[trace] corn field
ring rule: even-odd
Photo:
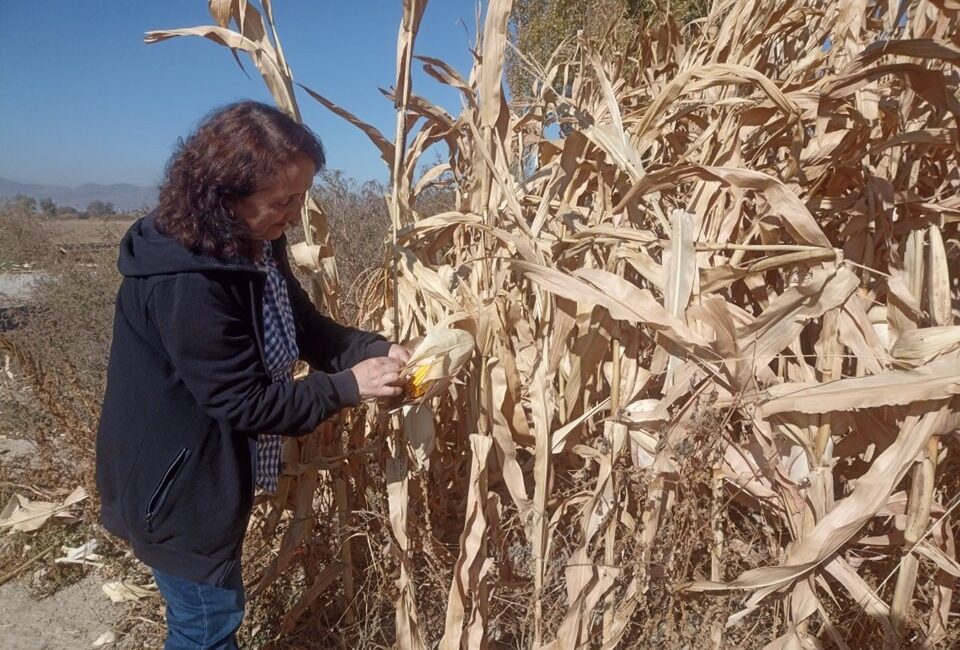
[[[283,647],[330,644],[355,647],[928,648],[958,644],[956,508],[960,500],[960,139],[960,5],[955,1],[716,0],[704,20],[682,28],[666,13],[623,47],[610,39],[566,41],[547,62],[517,54],[537,83],[506,95],[502,82],[511,0],[486,2],[470,71],[460,71],[414,48],[427,0],[403,0],[393,89],[396,131],[386,135],[307,85],[301,90],[368,135],[391,172],[389,254],[366,292],[367,323],[404,342],[449,329],[469,331],[474,343],[463,369],[434,394],[406,406],[372,404],[327,423],[308,438],[286,441],[281,490],[258,506],[248,543],[252,606],[266,612],[249,637]],[[249,55],[282,109],[300,114],[269,1],[209,0],[214,25],[147,33],[147,42],[194,34]],[[293,249],[319,304],[336,316],[340,286],[323,207],[310,199],[304,209],[305,241]],[[410,80],[414,65],[460,93],[462,109],[456,117],[417,94]],[[437,184],[454,192],[457,209],[437,215],[418,212],[418,195]],[[440,147],[443,162],[423,172],[424,152]]]

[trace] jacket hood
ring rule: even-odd
[[[154,216],[152,213],[135,222],[127,231],[120,244],[118,267],[122,275],[129,277],[139,277],[187,272],[222,271],[258,272],[256,266],[248,262],[227,262],[209,256],[194,254],[183,247],[180,243],[161,233],[157,228]]]

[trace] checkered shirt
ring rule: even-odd
[[[284,278],[273,256],[270,242],[264,242],[262,256],[256,265],[267,274],[263,300],[264,355],[268,371],[273,382],[288,382],[292,380],[292,369],[299,356],[294,319]],[[262,433],[258,436],[257,453],[257,485],[273,493],[277,488],[281,459],[281,436]]]

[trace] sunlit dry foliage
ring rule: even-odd
[[[280,493],[261,511],[252,542],[268,560],[254,593],[276,588],[285,575],[297,598],[281,627],[290,634],[326,627],[348,643],[427,647],[644,647],[891,648],[956,643],[955,604],[958,462],[960,186],[958,167],[960,7],[952,0],[903,3],[729,0],[714,2],[696,37],[687,42],[670,16],[619,52],[586,38],[547,61],[525,60],[539,89],[530,106],[510,108],[501,89],[511,1],[487,3],[472,70],[461,72],[414,49],[425,0],[405,0],[397,50],[396,129],[392,139],[312,90],[309,94],[367,134],[391,169],[391,252],[367,299],[371,320],[402,341],[448,326],[471,331],[477,346],[460,382],[415,409],[368,408],[285,448],[286,472]],[[148,35],[199,34],[250,53],[282,106],[292,106],[292,86],[275,37],[271,47],[252,3],[211,2],[220,26]],[[409,78],[413,64],[461,93],[463,109],[455,117],[415,93]],[[313,219],[314,239],[299,261],[322,277],[335,277],[321,222]],[[436,182],[455,189],[456,209],[435,214],[418,210],[418,195]],[[445,149],[445,162],[417,176],[421,155],[434,144]]]

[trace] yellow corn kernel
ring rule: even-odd
[[[424,395],[429,383],[426,378],[431,368],[430,364],[420,366],[416,369],[407,382],[407,395],[412,398],[416,399]]]

